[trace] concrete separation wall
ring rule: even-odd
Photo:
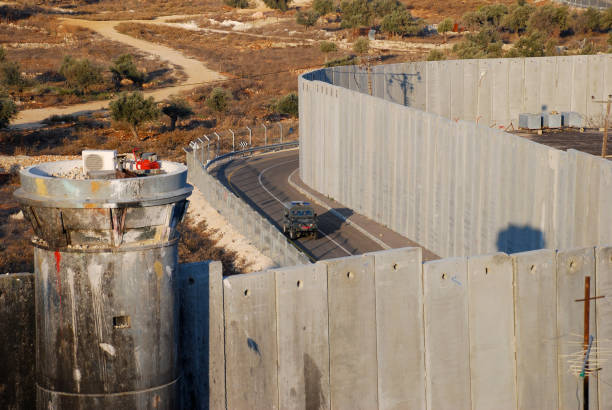
[[[187,153],[186,157],[190,181],[192,181],[204,195],[209,203],[225,216],[228,221],[244,235],[251,240],[254,246],[280,266],[290,266],[310,263],[308,257],[294,246],[287,239],[276,227],[254,210],[244,201],[232,193],[215,178],[209,174],[199,160],[201,153],[199,148]]]
[[[583,303],[574,301],[584,296],[585,277],[590,276],[591,294],[608,297],[612,291],[612,247],[584,248],[559,251],[543,250],[508,255],[503,253],[445,259],[422,264],[421,248],[403,248],[223,278],[218,261],[180,265],[177,280],[180,308],[181,408],[206,409],[288,409],[448,409],[570,409],[582,406],[582,380],[578,375],[582,358]],[[590,380],[590,409],[606,409],[612,399],[611,367],[606,360],[612,335],[607,298],[592,300],[590,333],[595,339],[590,365],[601,369]],[[19,379],[33,371],[32,351],[1,351],[3,364],[13,355],[22,365],[10,369],[11,381],[3,387],[11,393],[17,385],[24,394],[11,400],[6,408],[30,408],[25,400],[34,390],[33,378]],[[5,324],[16,323],[21,314],[11,304],[15,300],[0,296],[0,306]],[[33,282],[30,274],[21,306],[33,310]],[[0,278],[0,289],[11,289],[24,276],[4,275]],[[22,326],[32,338],[34,324],[26,320]],[[31,380],[20,385],[15,380]]]
[[[493,123],[506,125],[522,111],[540,111],[542,104],[553,110],[575,110],[592,119],[601,112],[601,105],[589,102],[592,94],[598,99],[612,93],[612,55],[522,59],[452,61],[379,66],[374,71],[374,96],[367,95],[367,77],[360,68],[350,67],[318,70],[300,77],[300,177],[308,185],[443,256],[464,256],[498,251],[513,252],[544,248],[567,248],[612,243],[612,162],[573,150],[564,152],[482,125]]]

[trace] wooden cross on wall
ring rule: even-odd
[[[590,276],[585,276],[585,289],[584,298],[575,300],[575,302],[584,302],[584,346],[585,356],[583,369],[580,375],[583,377],[583,410],[589,410],[589,388],[588,363],[592,342],[592,338],[590,335],[590,301],[606,297],[604,296],[598,296],[590,297]]]

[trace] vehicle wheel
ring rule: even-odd
[[[297,237],[296,232],[292,230],[291,230],[289,234],[291,240],[295,240]]]

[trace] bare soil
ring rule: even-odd
[[[558,129],[556,130],[550,129],[543,131],[542,135],[538,135],[537,132],[528,132],[524,131],[512,132],[515,134],[533,141],[542,144],[561,150],[566,151],[572,149],[588,153],[596,156],[600,156],[602,151],[603,136],[603,132],[595,129],[587,129],[583,132],[576,129]],[[612,138],[608,137],[608,155],[612,155]]]

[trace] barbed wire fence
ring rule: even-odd
[[[192,147],[202,148],[200,162],[205,164],[219,156],[231,152],[242,151],[257,146],[265,147],[270,145],[281,144],[285,142],[296,141],[299,137],[299,120],[288,120],[290,121],[268,122],[261,122],[247,126],[223,129],[218,129],[205,134],[190,143]]]

